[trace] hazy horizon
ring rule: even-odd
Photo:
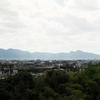
[[[95,53],[93,52],[89,52],[81,50],[74,50],[67,52],[47,52],[43,51],[45,52],[41,51],[43,52],[39,51],[31,52],[31,51],[19,49],[17,48],[8,48],[8,49],[0,48],[1,49],[7,50],[11,49],[15,50],[19,50],[28,52],[33,53],[52,53],[56,54],[61,53],[67,53],[76,52],[80,52],[78,51],[82,52],[91,53],[95,54],[100,55],[100,54]]]
[[[100,55],[100,27],[100,1],[98,0],[70,0],[1,0],[0,3],[0,48],[8,49],[11,48],[23,50],[31,52],[45,52],[56,53],[63,52],[67,53],[71,51],[74,51],[81,50],[85,52],[89,52],[93,53],[98,54]]]

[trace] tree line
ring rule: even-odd
[[[33,78],[31,74],[25,71],[22,71],[17,74],[13,76],[10,76],[6,79],[1,79],[0,82],[0,100],[100,100],[100,66],[94,67],[93,65],[89,64],[88,68],[84,69],[84,68],[79,72],[73,72],[67,73],[63,71],[56,70],[48,71],[45,76],[44,76],[37,78]]]

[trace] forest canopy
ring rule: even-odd
[[[6,79],[1,79],[0,82],[0,100],[100,100],[100,66],[95,67],[93,66],[89,66],[88,68],[84,69],[79,72],[73,72],[67,73],[63,71],[54,71],[56,70],[49,71],[45,74],[47,75],[37,78],[33,78],[31,74],[25,71],[22,71],[17,74],[13,76],[10,76]]]

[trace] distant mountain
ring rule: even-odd
[[[32,58],[32,54],[30,52],[26,51],[24,51],[16,49],[10,49],[4,50],[6,49],[0,49],[0,59],[25,59],[23,58],[28,59]]]
[[[68,53],[55,53],[41,52],[37,52],[31,53],[27,51],[24,51],[16,49],[10,49],[4,50],[6,49],[0,49],[0,59],[87,59],[100,58],[100,55],[95,54],[93,53],[85,52],[78,50],[74,52],[75,51],[72,51]]]
[[[69,52],[67,57],[74,58],[100,58],[100,55],[88,52],[85,52],[78,50],[74,52],[71,51],[70,54]]]

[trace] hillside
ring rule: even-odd
[[[10,76],[6,79],[1,79],[0,82],[0,100],[100,100],[100,66],[94,67],[96,66],[90,66],[86,69],[80,71],[82,72],[72,73],[67,73],[64,71],[59,70],[57,71],[53,70],[46,73],[45,77],[43,76],[36,78],[34,77],[29,73],[25,71],[21,71],[17,74],[13,76]]]
[[[85,52],[78,50],[74,52],[72,51],[68,53],[55,53],[41,52],[36,52],[32,53],[27,51],[23,51],[18,49],[10,49],[4,50],[6,49],[0,49],[0,59],[80,59],[78,58],[83,59],[89,59],[90,58],[91,59],[96,58],[100,58],[100,55],[94,54],[95,53]]]

